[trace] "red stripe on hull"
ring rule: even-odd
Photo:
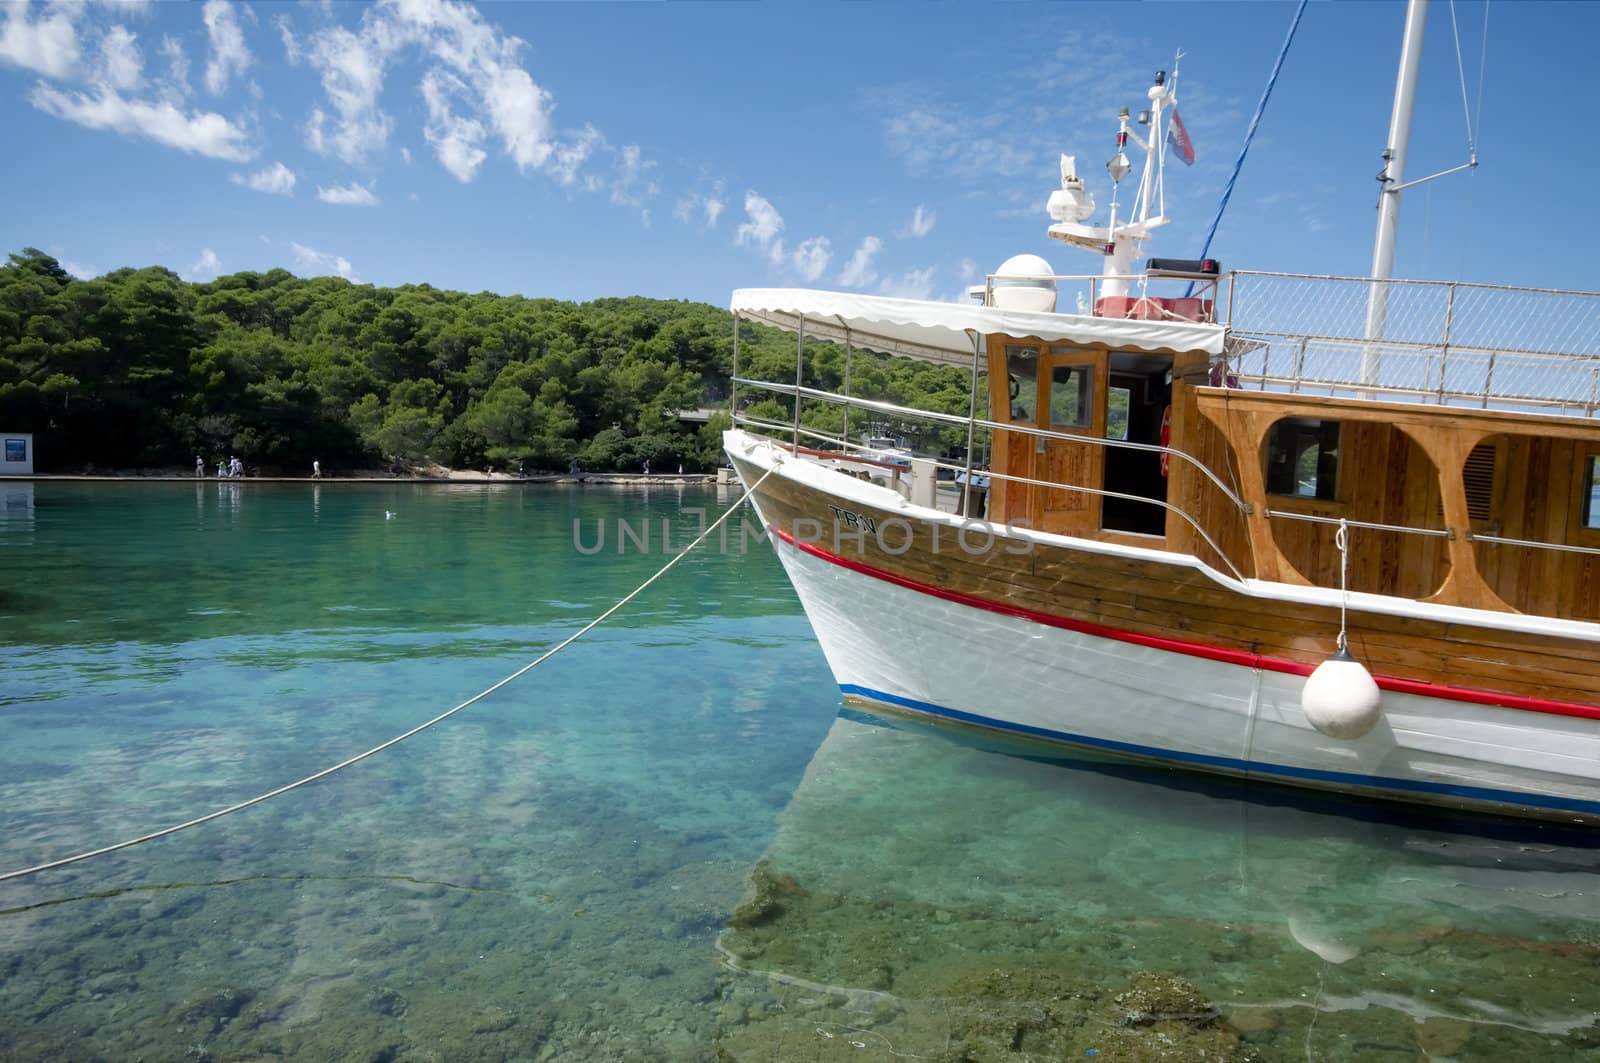
[[[775,526],[769,526],[770,533],[788,544],[818,558],[856,572],[913,591],[955,603],[1056,628],[1251,668],[1309,677],[1315,666],[1253,653],[1163,637],[1141,634],[1092,623],[1059,617],[985,599],[928,584],[837,555]],[[1600,707],[1441,685],[1394,677],[1374,676],[1380,689],[1434,698],[1555,715],[1600,720]]]

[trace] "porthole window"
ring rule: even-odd
[[[1270,494],[1325,500],[1337,500],[1340,422],[1303,418],[1286,418],[1273,425],[1268,434],[1266,487]]]

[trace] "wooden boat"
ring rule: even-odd
[[[1099,276],[1063,279],[1030,255],[1003,265],[968,306],[795,289],[744,289],[733,294],[734,319],[775,326],[825,342],[969,368],[973,402],[966,418],[739,376],[735,339],[735,422],[724,444],[797,591],[846,699],[1251,779],[1600,824],[1600,345],[1600,295],[1388,278],[1381,237],[1372,278],[1221,272],[1212,261],[1135,263],[1140,246],[1160,224],[1162,115],[1175,104],[1175,85],[1157,76],[1146,143],[1123,114],[1110,174],[1120,187],[1130,135],[1147,151],[1128,218],[1086,225],[1093,204],[1066,156],[1050,235],[1104,256]],[[905,492],[858,478],[813,454],[864,449],[846,433],[818,428],[801,401],[966,432],[965,460],[914,459]],[[966,485],[990,477],[983,521],[939,509],[931,481],[941,469]],[[743,415],[738,387],[789,396],[797,408],[792,426]],[[1054,312],[1057,290],[1085,290],[1076,313]],[[980,512],[969,490],[959,511]],[[975,457],[987,437],[988,468]]]

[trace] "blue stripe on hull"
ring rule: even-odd
[[[1191,753],[1064,732],[991,718],[853,684],[839,684],[843,694],[967,724],[1126,755],[1246,775],[1322,785],[1355,793],[1378,794],[1382,792],[1422,794],[1476,804],[1600,816],[1600,802],[1478,787],[1400,779],[1345,772],[1277,765],[1216,755]]]

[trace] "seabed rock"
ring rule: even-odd
[[[1214,1022],[1219,1016],[1219,1011],[1192,985],[1176,976],[1160,972],[1145,971],[1134,975],[1126,990],[1116,995],[1113,1000],[1125,1009],[1125,1020],[1130,1025],[1148,1025],[1160,1022],[1173,1021],[1204,1025]]]
[[[774,873],[768,860],[764,859],[757,862],[750,873],[750,879],[753,892],[751,898],[737,907],[729,921],[734,928],[749,928],[769,921],[783,912],[783,906],[779,898],[787,896],[804,896],[808,894],[793,879]]]

